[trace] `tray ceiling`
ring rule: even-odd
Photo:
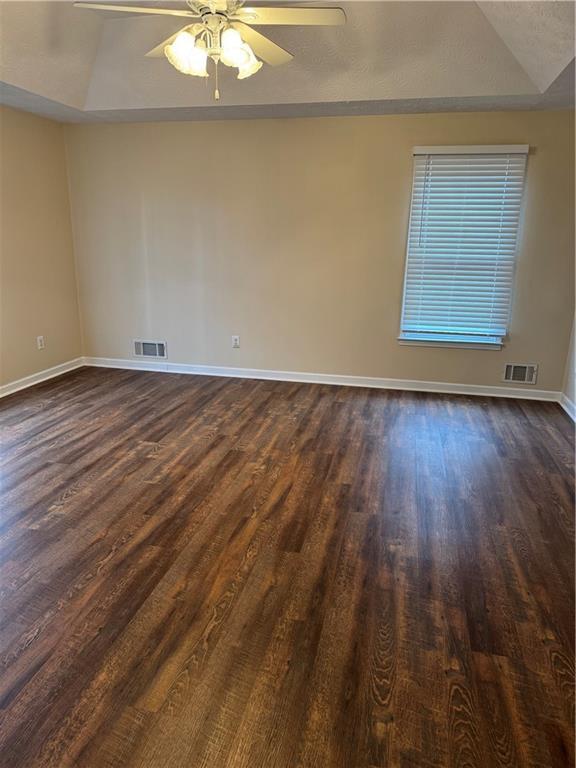
[[[182,26],[182,20],[168,17],[124,16],[74,8],[68,0],[57,2],[0,2],[1,102],[67,121],[181,119],[338,114],[378,114],[387,112],[568,107],[573,103],[574,2],[340,2],[349,19],[345,27],[276,27],[265,30],[270,37],[295,55],[294,62],[279,68],[264,67],[256,76],[238,82],[231,71],[222,73],[222,101],[215,106],[207,82],[177,73],[165,59],[145,59],[145,52]],[[178,7],[178,3],[156,3],[165,6]]]

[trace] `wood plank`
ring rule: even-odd
[[[385,768],[567,768],[574,765],[574,432],[568,417],[555,404],[286,383],[84,368],[0,401],[0,765],[12,768]]]

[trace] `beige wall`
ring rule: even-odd
[[[573,324],[570,339],[565,371],[563,387],[563,393],[572,403],[576,405],[576,363],[575,340],[575,328]]]
[[[10,382],[78,357],[81,353],[80,331],[71,230],[63,125],[27,113],[0,107],[0,383]],[[45,335],[46,349],[37,351],[36,339],[38,335]]]
[[[510,112],[219,122],[68,126],[67,138],[76,250],[86,355],[130,359],[132,337],[167,339],[171,362],[409,379],[500,385],[504,361],[540,363],[538,388],[558,390],[562,384],[573,310],[573,123],[568,112]],[[421,144],[530,143],[524,224],[509,342],[502,351],[459,350],[400,346],[397,342],[411,184],[412,146]],[[231,350],[230,334],[241,334],[241,349]]]

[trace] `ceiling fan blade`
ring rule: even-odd
[[[191,11],[166,9],[137,6],[124,6],[111,4],[107,4],[84,2],[75,2],[74,7],[96,10],[103,10],[142,14],[163,15],[167,15],[192,18],[199,18],[199,16]]]
[[[273,7],[241,7],[234,13],[234,18],[251,25],[342,25],[346,23],[346,16],[343,10],[339,8]]]
[[[244,42],[248,43],[254,52],[256,56],[272,66],[278,66],[287,63],[293,59],[293,55],[275,43],[271,40],[242,22],[234,21],[230,25],[239,32]]]

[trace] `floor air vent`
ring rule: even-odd
[[[535,384],[536,382],[538,366],[533,364],[506,364],[503,380],[508,382],[512,382],[528,384]]]
[[[134,355],[138,357],[155,358],[167,358],[167,346],[165,342],[138,340],[134,340]]]

